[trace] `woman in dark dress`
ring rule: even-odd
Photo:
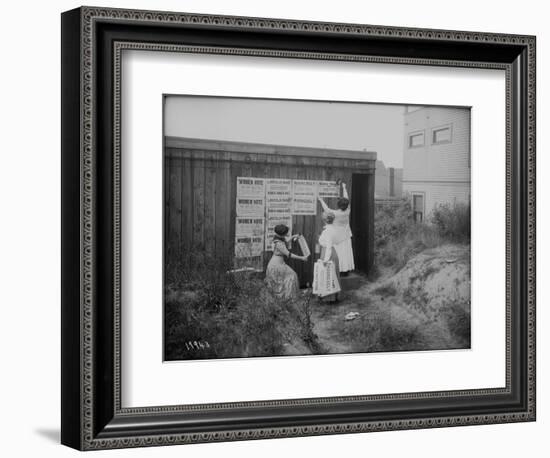
[[[298,276],[294,270],[286,264],[285,259],[297,259],[302,261],[306,261],[307,257],[294,254],[289,251],[289,243],[298,236],[289,236],[289,228],[285,225],[280,224],[274,227],[273,254],[267,266],[265,282],[267,286],[276,297],[283,299],[293,299],[298,296],[299,286]]]

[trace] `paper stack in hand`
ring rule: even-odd
[[[340,285],[336,274],[336,270],[333,261],[323,262],[322,260],[318,260],[314,265],[313,294],[322,297],[332,294],[337,293],[341,291]]]
[[[310,256],[311,253],[307,243],[303,235],[300,235],[297,239],[302,255],[307,257]]]

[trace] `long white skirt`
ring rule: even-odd
[[[339,268],[340,272],[346,272],[354,270],[355,268],[352,246],[351,237],[345,240],[335,245],[334,245],[339,261]]]

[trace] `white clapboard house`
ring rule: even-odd
[[[416,221],[425,221],[436,205],[457,202],[468,203],[470,198],[471,159],[470,154],[470,108],[422,106],[406,106],[404,116],[403,192],[411,197]]]

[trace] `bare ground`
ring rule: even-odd
[[[312,311],[313,331],[317,336],[324,353],[343,353],[377,351],[395,351],[470,348],[470,245],[446,245],[424,251],[413,257],[397,274],[386,268],[375,282],[362,279],[359,287],[352,291],[345,291],[341,300],[335,304],[313,302]],[[357,312],[356,318],[349,320],[344,317],[351,312]]]

